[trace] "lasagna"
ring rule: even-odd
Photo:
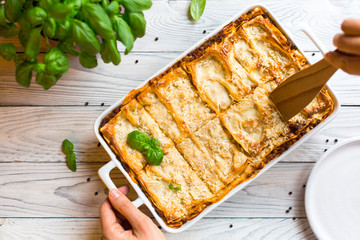
[[[238,185],[252,178],[270,161],[280,155],[303,135],[325,119],[333,110],[333,101],[326,88],[301,112],[285,123],[269,98],[269,93],[280,83],[293,74],[309,66],[306,59],[261,8],[256,7],[229,24],[216,34],[165,71],[152,79],[142,88],[131,91],[124,99],[121,105],[103,120],[100,130],[103,136],[131,177],[142,189],[166,224],[171,227],[177,228],[200,213],[208,206],[220,200],[231,190]],[[136,130],[158,140],[164,155],[160,166],[149,165],[141,152],[134,149],[127,143],[127,135]],[[182,187],[175,189],[169,185]]]

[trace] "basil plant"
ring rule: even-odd
[[[0,56],[9,61],[14,60],[16,67],[16,82],[25,87],[29,87],[33,74],[36,74],[36,82],[45,89],[52,87],[69,68],[69,61],[68,56],[78,56],[81,65],[86,68],[95,68],[98,64],[96,55],[100,53],[102,60],[106,63],[120,64],[121,58],[117,46],[118,40],[126,47],[125,54],[127,54],[132,50],[135,39],[144,36],[146,24],[143,12],[152,6],[151,0],[6,0],[4,5],[0,5],[0,37],[8,38],[17,36],[24,50],[22,53],[17,53],[15,46],[11,44],[0,44]],[[38,59],[43,37],[46,43],[46,52],[42,59]]]

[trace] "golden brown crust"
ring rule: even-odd
[[[177,228],[200,213],[208,206],[220,200],[237,185],[252,178],[270,161],[279,156],[304,135],[327,117],[333,111],[334,103],[326,88],[300,113],[285,123],[268,98],[269,93],[282,81],[292,74],[308,66],[306,59],[261,8],[257,7],[227,25],[223,29],[162,73],[150,80],[144,87],[131,91],[114,111],[103,119],[100,131],[131,177],[142,189],[152,203],[157,212],[170,227]],[[141,154],[127,145],[126,136],[133,130],[142,131],[151,137],[159,139],[160,145],[164,152],[164,159],[160,166],[150,166]],[[179,191],[169,190],[169,183],[182,187]]]

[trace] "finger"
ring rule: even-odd
[[[334,66],[337,67],[350,74],[360,75],[360,56],[351,56],[337,52],[336,51],[334,52],[330,52],[326,53],[324,57],[326,61],[327,61]]]
[[[340,51],[351,54],[356,54],[360,55],[360,36],[352,36],[341,34],[336,34],[333,40],[334,45],[338,48],[339,52]]]
[[[111,204],[107,198],[103,203],[100,208],[100,217],[103,235],[109,238],[114,238],[116,233],[123,232],[124,230],[121,225],[118,224],[117,221],[115,213],[112,208]]]
[[[131,225],[134,229],[142,229],[146,228],[146,224],[144,224],[146,221],[146,216],[132,204],[132,202],[123,194],[121,190],[120,191],[116,189],[112,189],[109,194],[109,199],[113,207],[128,220]]]
[[[119,191],[125,195],[127,195],[127,194],[129,190],[128,186],[124,185],[126,186],[123,186],[117,189],[119,190]]]
[[[344,20],[341,26],[342,31],[346,34],[349,35],[360,35],[360,20],[358,19],[347,19],[345,20]]]

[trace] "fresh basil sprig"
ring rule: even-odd
[[[72,170],[74,173],[77,169],[76,162],[76,157],[74,151],[74,146],[72,142],[67,139],[65,139],[62,144],[62,149],[63,151],[66,155],[67,160],[67,164],[70,170]]]
[[[127,54],[132,50],[135,39],[145,35],[146,23],[143,12],[152,6],[152,0],[38,0],[34,1],[16,0],[6,0],[4,5],[0,3],[0,37],[12,37],[17,35],[25,50],[24,56],[16,57],[22,53],[14,52],[15,46],[7,44],[0,44],[0,55],[7,60],[16,59],[16,81],[23,86],[29,87],[34,71],[36,75],[36,82],[45,89],[52,87],[64,73],[68,71],[68,54],[79,57],[80,64],[86,68],[92,68],[97,66],[97,56],[100,52],[101,57],[105,63],[119,64],[121,59],[117,44],[119,40],[126,47],[125,54]],[[47,56],[61,57],[58,61],[54,60],[51,66],[45,60],[45,56],[42,62],[38,59],[42,38],[45,38],[47,45]],[[51,48],[49,42],[56,43],[55,50]]]
[[[16,54],[16,50],[13,44],[0,44],[0,56],[2,56],[5,60],[9,61],[13,59]]]
[[[197,22],[199,20],[203,13],[206,5],[206,0],[192,0],[190,8],[190,14],[193,19]]]
[[[133,131],[127,135],[127,141],[130,146],[136,150],[142,152],[145,157],[147,161],[150,165],[157,165],[157,166],[161,164],[163,157],[163,152],[159,145],[158,144],[159,140],[155,138],[151,139],[145,134],[139,131]]]
[[[181,190],[181,186],[174,187],[172,183],[169,184],[169,189],[172,190],[178,191]]]

